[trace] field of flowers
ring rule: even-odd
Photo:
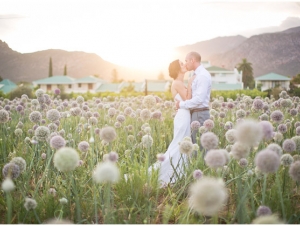
[[[106,223],[120,224],[205,223],[240,223],[300,223],[300,154],[300,97],[289,97],[286,92],[282,91],[278,100],[266,97],[239,95],[234,99],[225,99],[221,96],[212,99],[210,113],[212,117],[201,125],[196,122],[191,122],[191,129],[199,131],[198,145],[192,143],[188,136],[179,145],[181,153],[189,156],[184,176],[167,186],[161,187],[157,181],[158,171],[150,173],[148,169],[153,163],[164,160],[162,155],[167,149],[173,137],[173,118],[176,113],[173,102],[153,95],[133,97],[95,98],[86,101],[81,95],[75,99],[61,100],[57,89],[54,94],[46,94],[39,88],[35,93],[36,99],[30,99],[25,95],[14,100],[0,99],[0,166],[1,172],[0,223],[28,224],[39,223],[79,223],[83,224]]]

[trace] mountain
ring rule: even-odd
[[[64,66],[67,65],[67,74],[73,77],[78,78],[90,75],[98,75],[99,77],[109,81],[111,78],[113,68],[117,70],[118,76],[119,79],[132,80],[149,76],[144,72],[127,68],[113,64],[104,60],[96,54],[92,53],[78,52],[80,51],[71,52],[52,49],[30,53],[22,54],[13,50],[4,42],[0,41],[0,76],[3,78],[7,78],[15,82],[25,81],[29,82],[48,77],[49,64],[50,56],[52,59],[53,75],[62,75],[64,70]]]
[[[176,50],[179,54],[179,56],[184,58],[187,53],[193,51],[199,52],[201,55],[202,59],[208,59],[213,55],[227,52],[227,51],[236,47],[245,41],[247,38],[239,35],[237,36],[219,37],[209,40],[196,43],[195,44],[178,47],[177,46]]]
[[[300,73],[300,27],[295,27],[281,32],[262,34],[253,36],[247,39],[239,45],[226,52],[209,57],[211,64],[218,66],[223,66],[226,68],[234,68],[244,58],[251,62],[254,70],[254,76],[257,77],[272,72],[288,76],[294,76]]]

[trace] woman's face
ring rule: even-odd
[[[181,69],[182,74],[183,73],[187,72],[187,70],[186,66],[183,62],[179,61]]]

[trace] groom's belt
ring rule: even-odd
[[[204,108],[200,108],[192,109],[190,110],[191,114],[195,112],[197,112],[208,111],[209,109],[209,107],[202,107]]]

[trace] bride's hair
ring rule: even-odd
[[[180,64],[178,59],[170,63],[169,68],[169,76],[174,79],[176,79],[178,76],[178,74],[181,70]]]

